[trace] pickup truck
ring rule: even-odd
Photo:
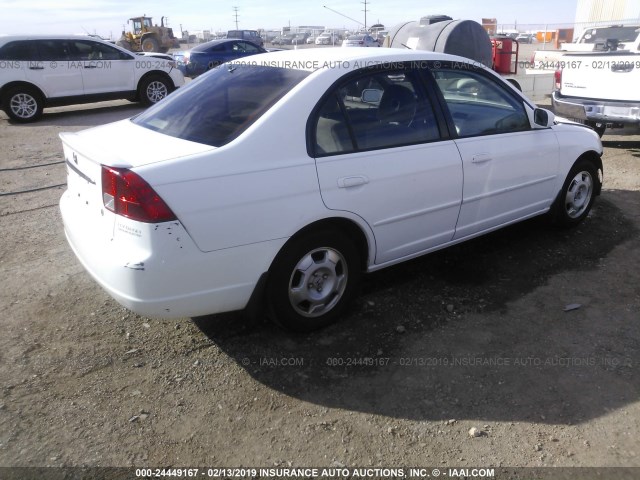
[[[556,72],[555,89],[551,96],[555,115],[574,120],[592,127],[601,137],[607,128],[629,125],[640,125],[640,53],[636,39],[636,44],[626,45],[629,49],[617,50],[621,45],[604,52],[573,53],[564,55],[560,63],[562,68]]]
[[[603,52],[619,50],[639,51],[640,43],[640,24],[635,25],[617,25],[587,28],[583,31],[575,42],[569,43],[561,43],[561,50],[537,50],[532,57],[531,62],[535,69],[552,70],[556,70],[562,63],[564,55],[580,52]]]

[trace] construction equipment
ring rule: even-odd
[[[161,17],[161,26],[153,25],[152,18],[144,16],[138,17],[130,18],[128,22],[132,22],[132,32],[127,32],[123,31],[120,39],[118,40],[117,45],[135,52],[158,52],[165,53],[172,48],[179,48],[179,40],[175,37],[171,28],[163,26],[165,17]]]

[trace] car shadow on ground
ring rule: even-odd
[[[635,157],[640,157],[640,141],[626,140],[606,140],[602,142],[602,143],[605,148],[609,148],[613,149],[629,151]]]
[[[86,128],[97,126],[131,117],[145,110],[140,104],[123,100],[104,103],[94,104],[76,105],[65,107],[56,107],[44,110],[42,118],[36,122],[23,124],[13,123],[22,128],[57,126],[70,127],[81,127]],[[3,114],[3,120],[8,123],[8,118]]]
[[[416,420],[481,419],[497,421],[536,421],[557,424],[573,424],[605,414],[611,409],[639,400],[640,378],[631,371],[640,359],[640,349],[627,317],[597,301],[597,292],[611,287],[595,285],[595,292],[564,290],[548,284],[555,275],[572,276],[595,270],[614,248],[638,236],[635,227],[610,200],[599,198],[590,216],[576,230],[553,229],[540,217],[465,243],[367,276],[360,296],[343,322],[306,336],[287,333],[269,323],[252,323],[236,313],[196,318],[192,321],[208,338],[262,384],[300,400],[329,407]],[[626,300],[624,292],[618,292],[620,311],[631,308]],[[624,192],[615,195],[635,197],[624,200],[639,202],[638,192]],[[565,307],[571,303],[582,304],[576,311],[564,312]],[[533,296],[513,310],[509,304]],[[538,287],[548,290],[549,296],[539,292]]]

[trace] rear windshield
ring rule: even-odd
[[[230,64],[224,64],[201,76],[132,120],[137,125],[168,135],[182,139],[218,147],[229,143],[247,129],[292,88],[311,73],[310,72],[276,67]]]
[[[601,43],[607,40],[617,39],[620,42],[634,42],[638,35],[638,26],[632,26],[630,27],[622,26],[620,27],[615,27],[595,28],[587,30],[581,40],[581,43]]]

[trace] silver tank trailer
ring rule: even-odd
[[[440,15],[424,17],[417,21],[406,22],[394,26],[385,39],[384,46],[394,48],[408,48],[416,50],[425,50],[450,54],[468,58],[481,63],[490,68],[492,67],[492,47],[490,37],[478,22],[467,20],[452,20],[449,16]]]

